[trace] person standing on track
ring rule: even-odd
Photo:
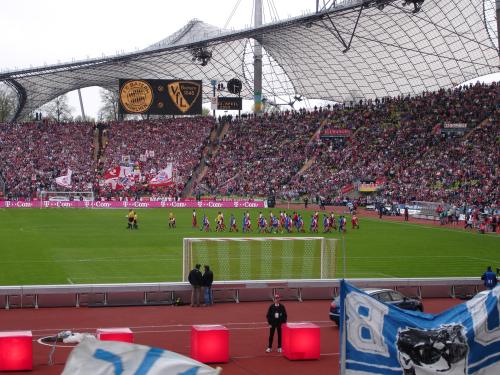
[[[204,265],[204,272],[202,277],[202,281],[204,292],[204,306],[210,306],[213,304],[212,285],[214,277],[213,273],[208,265]]]
[[[191,300],[191,307],[200,307],[200,302],[202,282],[202,274],[200,270],[201,264],[196,264],[194,269],[189,272],[188,280],[192,287]]]
[[[281,353],[282,339],[282,332],[281,328],[282,324],[287,323],[287,315],[286,310],[284,305],[280,303],[280,297],[277,293],[274,297],[273,304],[269,308],[267,314],[267,320],[270,329],[268,347],[265,352],[269,353],[272,352],[272,348],[274,333],[276,330],[278,334],[278,347],[277,349],[278,353]]]

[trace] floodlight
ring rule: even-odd
[[[195,61],[199,62],[202,66],[206,66],[212,57],[212,51],[210,51],[205,47],[198,47],[191,50],[192,57],[192,61],[195,62]]]
[[[402,5],[404,6],[413,5],[414,7],[414,11],[413,9],[412,13],[416,13],[420,11],[423,4],[425,0],[403,0],[403,1]]]

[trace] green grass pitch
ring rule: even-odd
[[[191,228],[191,209],[173,209],[177,219],[177,229],[168,229],[168,209],[139,209],[139,231],[126,230],[126,210],[68,209],[0,209],[0,285],[64,284],[180,281],[182,277],[182,246],[184,237],[198,237],[207,236],[218,237],[235,235],[231,233],[205,233]],[[361,230],[349,230],[345,236],[346,262],[346,275],[343,270],[341,245],[337,254],[337,277],[440,277],[479,276],[487,266],[500,267],[500,236],[485,235],[453,229],[374,219],[360,218]],[[227,222],[232,211],[235,215],[240,226],[243,213],[241,209],[223,210]],[[212,224],[216,215],[216,209],[206,209]],[[259,209],[250,210],[254,226]],[[303,216],[308,228],[310,213],[306,212]],[[203,210],[197,209],[198,222],[203,215]],[[325,237],[341,238],[338,232]],[[264,209],[263,213],[268,217],[269,209]],[[301,277],[292,273],[290,278]],[[217,280],[217,268],[213,269]],[[251,236],[260,236],[254,232]]]

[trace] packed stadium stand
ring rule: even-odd
[[[93,187],[98,196],[110,199],[122,196],[137,198],[146,195],[180,196],[199,165],[204,167],[203,173],[190,191],[195,194],[266,196],[273,192],[284,197],[298,197],[303,194],[324,196],[333,201],[342,197],[345,187],[366,181],[375,181],[382,186],[379,195],[393,202],[428,201],[456,204],[494,204],[500,199],[498,171],[500,156],[498,141],[500,127],[498,102],[500,84],[469,86],[411,97],[386,98],[306,111],[276,113],[234,121],[225,127],[225,131],[218,131],[214,120],[207,117],[117,122],[106,124],[104,132],[97,132],[93,125],[82,123],[45,123],[1,124],[0,129],[0,167],[8,195],[13,198],[34,198],[39,191],[55,189],[54,179],[70,168],[73,172],[73,191],[83,191]],[[125,162],[141,169],[141,177],[125,191],[112,191],[110,187],[102,185],[103,176],[107,170]],[[176,172],[175,186],[162,190],[149,188],[146,183],[169,162],[173,162]],[[341,142],[321,138],[321,134],[330,129],[347,129],[353,132]],[[445,124],[468,124],[464,131],[448,135],[442,131]]]
[[[311,137],[318,128],[322,117],[321,113],[296,112],[279,115],[272,115],[259,118],[252,118],[245,121],[238,121],[231,125],[229,132],[221,142],[220,149],[216,156],[210,161],[209,171],[198,188],[209,193],[237,195],[254,195],[265,196],[272,190],[277,191],[297,173],[307,158],[306,149]]]
[[[65,173],[69,167],[73,172],[72,179],[74,191],[88,191],[95,180],[95,163],[92,157],[94,150],[94,125],[87,123],[67,123],[63,124],[51,123],[22,123],[18,124],[0,124],[0,171],[6,183],[6,191],[10,196],[18,198],[30,198],[35,196],[43,190],[56,190],[55,178]]]
[[[426,93],[413,98],[402,97],[359,104],[353,108],[339,108],[330,113],[328,126],[335,128],[346,128],[354,130],[354,136],[347,140],[343,147],[333,146],[331,142],[318,140],[316,145],[315,162],[308,170],[291,181],[290,188],[292,193],[308,193],[335,197],[343,187],[358,181],[381,181],[385,183],[384,195],[392,201],[402,202],[415,200],[426,201],[444,201],[450,203],[492,203],[499,200],[498,179],[499,151],[498,145],[499,123],[498,98],[500,94],[500,85],[494,84],[489,86],[479,85],[451,90],[441,90],[435,93]],[[441,133],[441,128],[446,123],[465,123],[469,126],[463,135],[449,136]]]
[[[164,120],[154,120],[115,122],[109,124],[104,134],[103,148],[99,165],[101,173],[123,163],[124,157],[127,162],[136,163],[140,169],[142,174],[141,180],[131,187],[134,196],[139,195],[164,194],[168,196],[176,196],[180,195],[193,170],[200,162],[202,151],[208,142],[209,136],[214,124],[213,119],[208,117],[201,117],[197,118],[180,118]],[[175,185],[167,188],[149,189],[144,185],[170,162],[174,164],[176,172]],[[99,188],[101,197],[112,194],[110,186]]]

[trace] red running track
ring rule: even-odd
[[[134,332],[135,343],[167,349],[189,356],[190,348],[190,327],[194,324],[221,324],[230,329],[230,363],[218,365],[223,368],[222,374],[235,375],[266,374],[287,375],[324,374],[339,375],[339,329],[328,319],[329,301],[284,301],[290,322],[306,321],[315,323],[321,327],[321,356],[320,360],[302,361],[289,361],[276,352],[266,353],[268,330],[265,317],[270,302],[249,302],[237,304],[224,303],[205,308],[192,308],[188,306],[81,308],[56,308],[0,310],[0,331],[21,330],[32,330],[34,338],[33,347],[34,362],[33,373],[43,375],[53,375],[61,373],[71,348],[57,347],[54,354],[55,365],[48,366],[48,359],[51,348],[36,342],[40,337],[53,336],[65,330],[82,333],[95,333],[97,328],[128,327]],[[423,301],[426,312],[437,313],[464,301],[453,299],[428,299]]]

